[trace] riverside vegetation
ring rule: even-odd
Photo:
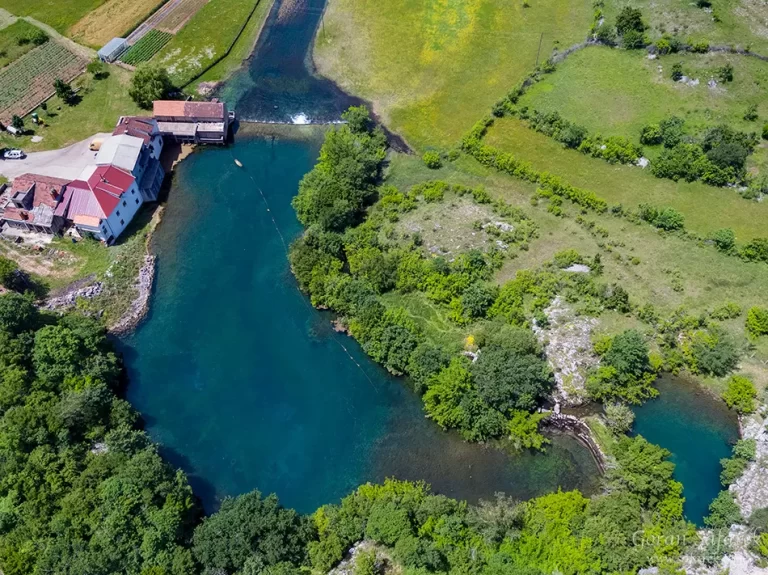
[[[376,558],[361,554],[354,562],[380,573],[388,561],[413,574],[436,573],[622,573],[653,564],[670,573],[686,544],[696,540],[695,528],[683,518],[682,485],[673,480],[669,453],[639,437],[613,436],[613,464],[605,477],[606,492],[590,499],[576,491],[552,493],[523,503],[502,497],[473,506],[431,493],[424,484],[393,481],[361,487],[337,504],[325,505],[307,517],[280,506],[277,498],[255,492],[224,500],[219,511],[205,518],[183,474],[164,463],[140,426],[139,417],[121,397],[123,370],[99,322],[78,315],[54,316],[35,309],[30,296],[13,293],[0,296],[0,410],[0,465],[0,565],[8,575],[49,572],[164,574],[274,574],[323,573],[341,561],[348,550],[364,539]],[[477,247],[436,268],[417,243],[386,244],[385,224],[419,208],[460,199],[488,208],[491,222],[515,222],[515,231],[496,225],[499,241],[511,247],[535,241],[536,230],[524,213],[489,199],[482,190],[428,181],[404,195],[378,183],[385,148],[383,136],[372,127],[364,110],[354,108],[346,115],[349,124],[329,132],[317,167],[304,180],[294,205],[310,229],[291,249],[294,268],[315,299],[347,296],[349,328],[367,350],[390,369],[410,373],[423,387],[427,409],[446,426],[457,426],[473,440],[498,433],[534,447],[537,441],[536,416],[529,414],[551,384],[551,375],[526,325],[549,295],[531,288],[530,279],[510,282],[497,292],[483,279],[499,257],[496,232],[489,232],[484,251]],[[465,360],[457,349],[423,339],[402,311],[382,307],[380,293],[400,277],[413,281],[412,291],[428,290],[457,325],[473,330],[483,323],[488,329],[476,363]],[[645,340],[635,331],[600,342],[605,371],[593,384],[606,396],[640,400],[651,392],[646,383],[655,368]],[[559,269],[581,259],[574,251],[560,254],[549,268],[530,273],[552,289],[557,286],[587,306],[627,306],[626,296],[616,286],[602,292],[597,276],[565,276]],[[380,196],[370,218],[360,219],[376,193]],[[387,260],[405,272],[387,274]],[[484,319],[495,304],[498,316]]]
[[[423,398],[426,413],[441,426],[458,428],[468,440],[496,438],[515,446],[546,446],[535,440],[539,414],[511,403],[493,403],[480,361],[505,338],[504,331],[547,325],[546,309],[554,294],[564,295],[575,313],[599,318],[591,352],[601,363],[586,370],[585,396],[604,404],[606,415],[587,418],[609,459],[621,434],[633,425],[626,406],[657,395],[653,382],[658,373],[688,371],[745,418],[762,411],[768,353],[764,335],[765,299],[759,288],[768,278],[764,206],[763,77],[766,69],[760,51],[765,39],[744,17],[745,8],[726,2],[681,7],[672,2],[643,3],[594,2],[593,27],[583,35],[601,46],[582,45],[569,55],[560,44],[530,75],[520,71],[505,87],[493,85],[500,76],[491,59],[484,60],[482,78],[462,82],[475,88],[487,81],[494,86],[469,98],[453,97],[450,114],[440,96],[464,90],[457,74],[440,74],[447,87],[426,99],[390,95],[385,80],[407,73],[410,83],[471,56],[473,45],[452,42],[450,49],[436,49],[436,38],[459,37],[487,24],[472,11],[486,9],[486,2],[457,8],[453,28],[435,26],[435,10],[414,8],[404,21],[373,14],[368,4],[337,1],[327,15],[328,38],[320,37],[314,54],[320,70],[372,103],[375,110],[416,148],[424,164],[390,153],[383,184],[358,217],[329,251],[322,242],[317,220],[302,219],[309,231],[294,249],[294,271],[315,304],[339,311],[342,325],[377,359],[387,365],[391,326],[382,318],[383,340],[356,317],[356,309],[326,285],[353,285],[375,274],[355,264],[358,233],[370,233],[366,254],[377,253],[386,280],[370,291],[413,337],[413,348],[429,344],[444,351],[441,371],[424,381],[416,364],[400,363]],[[743,516],[729,487],[747,467],[761,466],[748,444],[737,444],[733,458],[723,461],[723,492],[713,503],[705,523],[713,529],[760,522]],[[453,292],[440,294],[434,289],[435,271],[447,260],[446,274],[478,247],[485,258],[485,275],[467,275]],[[501,97],[484,105],[489,114],[459,141],[447,135],[474,113],[479,118],[478,98]],[[328,271],[295,265],[314,249],[341,261]],[[383,39],[402,33],[410,38],[399,57],[390,57]],[[481,184],[492,210],[482,213],[466,204]],[[519,315],[496,314],[507,293],[514,291]],[[372,31],[387,27],[387,34],[356,35],[352,24],[365,16]],[[555,12],[544,3],[524,3],[530,19]],[[479,220],[472,230],[457,228],[452,211]],[[714,569],[727,549],[711,550],[702,564]],[[590,268],[582,277],[563,270],[574,262]],[[478,246],[477,236],[488,236],[488,228],[499,231],[494,240]],[[413,22],[423,22],[428,38],[412,33]],[[502,206],[519,211],[514,220],[500,216]],[[617,362],[610,352],[613,344],[628,354]],[[436,129],[427,135],[422,118],[432,118]],[[552,380],[539,388],[539,401],[551,391]],[[511,230],[526,232],[525,238],[501,238]],[[400,264],[406,256],[419,263],[407,270]],[[430,59],[416,57],[420,50],[432,50]],[[417,269],[416,281],[400,281],[409,274]],[[426,199],[436,187],[442,200]],[[353,63],[349,43],[357,46]],[[759,545],[750,549],[760,561]]]

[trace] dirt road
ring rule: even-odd
[[[76,179],[80,174],[85,166],[93,162],[97,152],[89,151],[89,144],[95,138],[105,138],[110,135],[106,133],[99,133],[82,141],[62,149],[30,153],[24,160],[4,160],[0,157],[0,174],[11,180],[25,173],[31,173],[67,179]]]

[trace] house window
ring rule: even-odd
[[[134,195],[135,195],[135,188],[132,188],[131,190],[131,194]]]
[[[120,222],[121,226],[124,226],[125,224],[123,219],[121,219]]]
[[[116,213],[116,214],[119,218],[120,215],[120,213],[119,209]]]
[[[106,228],[102,226],[101,230],[103,235],[105,235],[106,237],[107,232]]]
[[[123,204],[123,206],[126,207],[127,205],[126,201],[124,199]]]
[[[135,199],[135,203],[138,204],[139,204],[139,199],[137,199],[139,198]]]

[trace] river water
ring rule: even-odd
[[[286,245],[302,231],[290,205],[299,180],[315,163],[323,133],[316,127],[278,129],[276,134],[241,132],[232,148],[208,148],[187,158],[177,169],[164,218],[155,236],[154,248],[158,258],[157,276],[148,319],[123,344],[130,380],[128,398],[144,415],[150,435],[161,444],[171,461],[186,470],[209,511],[222,497],[256,489],[277,493],[283,503],[305,512],[341,497],[361,483],[393,477],[430,482],[436,491],[471,501],[503,491],[524,499],[562,487],[594,491],[597,475],[591,455],[570,436],[556,435],[546,455],[509,456],[498,449],[465,443],[455,434],[442,432],[423,415],[420,398],[365,357],[353,340],[330,330],[330,315],[314,310],[297,289],[286,259]],[[233,158],[238,158],[246,168],[236,168]]]
[[[200,150],[177,167],[163,222],[156,233],[154,247],[159,262],[149,318],[123,343],[130,378],[129,399],[144,415],[149,431],[171,460],[189,473],[194,488],[210,511],[222,497],[256,489],[278,493],[283,503],[305,512],[343,496],[361,483],[392,477],[430,482],[436,491],[471,501],[503,491],[524,499],[559,488],[596,489],[597,469],[588,452],[570,436],[556,435],[546,455],[525,454],[511,457],[496,448],[468,444],[425,419],[419,398],[369,360],[353,341],[330,330],[330,316],[313,309],[297,288],[286,261],[286,246],[302,231],[290,205],[300,179],[315,163],[324,132],[314,126],[275,127],[271,134],[244,124],[231,148]],[[241,119],[293,123],[338,121],[343,110],[358,101],[307,72],[307,54],[324,5],[319,0],[277,1],[248,66],[235,75],[219,94],[233,104]],[[246,168],[235,167],[237,157]]]

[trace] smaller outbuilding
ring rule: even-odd
[[[162,136],[177,142],[197,144],[225,144],[228,136],[230,124],[234,117],[233,113],[228,111],[225,103],[217,101],[207,102],[181,101],[155,101],[153,105],[153,116],[157,123]]]
[[[118,59],[129,47],[125,38],[114,38],[98,51],[98,58],[104,62],[111,63]]]

